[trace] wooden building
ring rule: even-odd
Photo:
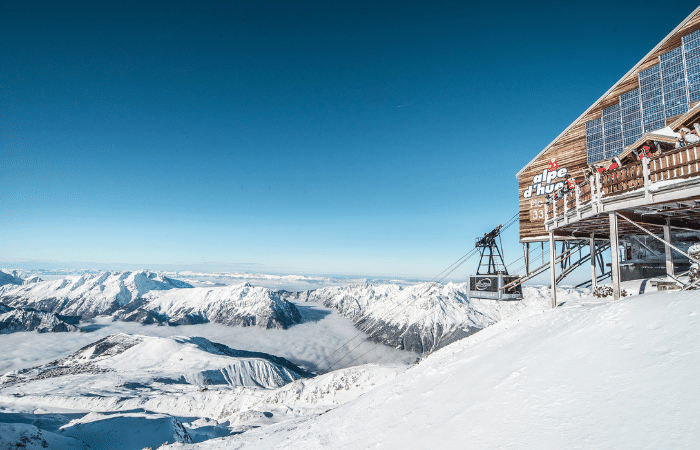
[[[619,235],[650,233],[661,237],[669,255],[670,229],[700,230],[700,142],[695,141],[700,134],[700,6],[648,54],[522,169],[517,174],[519,188],[520,240],[525,243],[550,241],[552,285],[556,285],[555,265],[556,251],[555,240],[589,239],[594,250],[595,239],[608,240],[612,249],[619,249]],[[615,294],[619,297],[619,267],[614,267],[618,252],[612,251],[613,286],[617,283]],[[592,276],[595,285],[595,270]]]

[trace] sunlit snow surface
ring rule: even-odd
[[[116,322],[110,317],[98,317],[80,333],[22,333],[0,336],[0,344],[5,352],[0,362],[0,373],[45,364],[68,355],[89,344],[119,332],[144,336],[127,351],[78,373],[45,378],[36,372],[33,380],[9,383],[0,389],[0,424],[0,446],[17,444],[23,433],[37,443],[49,436],[57,445],[50,448],[78,448],[74,437],[90,444],[93,449],[158,447],[162,442],[181,442],[172,448],[228,449],[287,448],[463,448],[468,444],[475,448],[691,448],[699,437],[693,417],[699,417],[700,390],[692,384],[698,369],[700,343],[696,323],[700,293],[651,293],[615,302],[593,298],[588,290],[559,289],[560,308],[551,311],[548,288],[525,287],[526,301],[518,303],[476,302],[467,311],[459,285],[450,284],[433,288],[436,298],[421,298],[425,285],[398,282],[382,283],[354,280],[351,286],[329,283],[324,290],[299,296],[294,301],[304,320],[286,330],[206,324],[173,327]],[[371,342],[351,324],[357,312],[394,323],[457,326],[464,322],[488,327],[438,351],[415,364],[418,355]],[[310,379],[286,379],[261,362],[234,362],[198,351],[206,348],[187,336],[200,336],[236,349],[280,355],[305,369],[323,372],[349,352],[331,371]],[[241,283],[240,277],[220,284],[208,282],[222,275],[192,274],[183,278],[196,289]],[[273,277],[267,281],[307,290],[316,280]],[[351,309],[351,296],[360,310]]]
[[[564,305],[556,309],[527,309],[430,355],[391,382],[321,416],[282,423],[236,436],[189,446],[177,445],[170,448],[225,449],[266,449],[467,448],[490,449],[515,448],[559,449],[695,449],[700,439],[700,385],[696,379],[700,368],[700,292],[667,291],[629,297],[616,302],[587,298],[575,300],[560,293],[559,298]]]

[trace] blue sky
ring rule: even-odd
[[[633,8],[626,2],[551,3],[385,2],[161,2],[21,2],[0,3],[0,260],[20,266],[27,261],[84,262],[130,267],[203,267],[278,272],[415,277],[429,279],[472,248],[474,239],[517,212],[516,173],[698,6],[691,1],[637,2]],[[515,225],[505,234],[505,255],[509,262],[522,254]],[[474,263],[455,274],[457,278],[475,270]]]

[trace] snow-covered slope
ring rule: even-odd
[[[9,285],[21,285],[24,281],[20,275],[18,271],[12,270],[12,271],[5,269],[0,269],[0,286]]]
[[[42,366],[8,373],[0,376],[0,387],[21,383],[25,386],[31,382],[70,376],[70,380],[59,380],[44,384],[38,383],[49,393],[58,385],[70,386],[80,391],[74,380],[75,376],[82,376],[81,385],[113,389],[119,385],[132,384],[146,385],[152,383],[170,384],[250,386],[269,388],[279,387],[309,374],[283,358],[263,353],[236,350],[200,337],[175,337],[163,338],[122,334],[107,337],[83,348],[67,357]]]
[[[338,370],[313,378],[304,378],[305,373],[284,359],[254,352],[242,352],[199,338],[152,338],[122,334],[112,336],[90,345],[61,360],[32,369],[9,373],[0,378],[0,421],[21,422],[39,426],[50,432],[78,438],[90,444],[93,449],[138,448],[148,445],[155,447],[166,441],[188,442],[187,434],[195,442],[285,421],[321,414],[390,381],[407,368],[403,365],[368,365]],[[183,422],[184,434],[177,419]]]
[[[357,286],[331,287],[315,290],[283,294],[288,298],[298,301],[315,301],[337,309],[345,316],[353,320],[357,328],[366,333],[374,340],[392,346],[421,353],[429,353],[459,339],[466,337],[528,306],[544,309],[549,303],[547,290],[540,287],[527,287],[523,301],[499,301],[475,299],[467,299],[466,293],[467,285],[450,283],[446,285],[423,283],[409,286],[393,284],[366,284]],[[588,295],[587,290],[570,290],[569,295],[576,297]]]
[[[167,415],[134,412],[130,413],[105,414],[90,413],[63,426],[60,430],[61,435],[72,437],[84,442],[94,449],[107,450],[140,450],[145,447],[156,448],[167,442],[179,442],[188,443],[192,441],[182,423],[173,417]]]
[[[60,377],[52,377],[50,373],[37,374],[17,383],[9,382],[0,387],[0,410],[27,413],[11,414],[14,421],[42,424],[30,412],[41,411],[45,413],[79,413],[87,411],[104,413],[144,411],[150,414],[166,414],[179,417],[200,418],[184,424],[195,442],[210,438],[202,429],[201,422],[214,426],[208,431],[221,436],[282,422],[322,414],[392,380],[407,368],[402,365],[365,365],[330,372],[314,378],[301,378],[278,388],[267,389],[256,386],[209,385],[205,388],[186,384],[166,383],[161,379],[148,383],[143,375],[124,377],[126,373],[99,373],[94,377],[65,373]],[[152,422],[142,420],[142,427],[152,426]]]
[[[110,314],[130,303],[139,303],[147,292],[158,290],[167,290],[175,288],[191,288],[189,284],[152,272],[143,270],[135,272],[105,272],[93,275],[84,275],[51,281],[43,281],[19,286],[7,285],[0,287],[0,301],[14,307],[27,306],[44,311],[65,315],[72,315],[90,318],[99,315]]]
[[[151,292],[144,297],[145,303],[132,311],[121,312],[116,315],[121,320],[145,323],[166,322],[173,325],[213,322],[227,325],[248,326],[255,325],[265,328],[285,328],[301,322],[301,315],[293,304],[281,298],[277,293],[263,287],[254,287],[247,283],[242,283],[238,285],[209,288],[205,287],[173,290],[166,292]]]
[[[25,331],[52,332],[58,332],[79,331],[78,328],[66,322],[58,315],[44,312],[29,308],[13,308],[0,303],[0,334]]]
[[[33,425],[18,423],[0,423],[0,449],[33,450],[44,450],[48,449],[59,450],[89,450],[88,445],[71,437],[67,437],[40,429]]]
[[[561,308],[542,311],[525,310],[434,353],[389,383],[325,414],[309,420],[283,423],[228,438],[213,440],[194,446],[175,445],[171,448],[224,449],[265,449],[456,448],[619,449],[695,449],[700,439],[700,385],[696,379],[700,366],[700,293],[668,291],[629,297],[616,302],[585,303],[569,301]]]

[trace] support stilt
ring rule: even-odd
[[[620,285],[620,265],[619,244],[618,229],[617,216],[615,212],[609,213],[610,231],[611,268],[612,276],[613,300],[619,300],[621,296]]]
[[[550,265],[551,289],[552,308],[557,308],[556,287],[556,247],[553,232],[549,231]]]
[[[665,248],[666,270],[667,275],[672,277],[675,275],[673,258],[672,249],[669,245],[665,244],[664,246]],[[663,233],[665,241],[670,243],[671,241],[670,222],[670,218],[666,217],[666,223],[663,227]]]
[[[590,237],[590,250],[591,260],[590,258],[591,266],[591,290],[595,290],[597,286],[596,260],[595,255],[596,253],[595,234],[591,232]]]
[[[523,246],[524,254],[525,272],[528,276],[530,272],[529,267],[529,263],[530,257],[529,259],[530,248],[530,244],[528,243],[524,243]]]

